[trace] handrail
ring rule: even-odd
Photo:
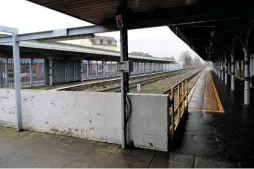
[[[188,78],[186,78],[179,82],[175,85],[171,87],[171,89],[169,93],[169,98],[171,101],[169,105],[170,126],[170,131],[172,138],[174,135],[174,133],[186,108],[188,104],[188,80],[191,79],[190,77]]]
[[[172,138],[173,138],[174,134],[175,131],[179,123],[181,118],[185,111],[188,106],[188,95],[190,91],[188,89],[188,81],[189,81],[195,77],[198,74],[204,70],[203,68],[199,71],[198,71],[189,77],[188,77],[177,83],[168,90],[165,94],[167,93],[169,97],[169,123],[170,123],[169,127]]]

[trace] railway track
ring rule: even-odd
[[[156,77],[154,78],[145,80],[132,83],[129,85],[129,89],[131,90],[136,88],[138,83],[139,84],[142,86],[143,86],[147,84],[152,83],[156,81],[161,80],[163,77]],[[119,92],[121,91],[120,86],[115,86],[117,87],[113,87],[106,89],[99,91],[101,92]],[[187,78],[188,81],[192,80],[195,77],[202,72],[203,69],[200,69],[198,70],[194,73],[188,77]],[[161,92],[161,94],[171,94],[171,87],[170,87],[165,91]],[[167,76],[169,77],[164,77],[165,78],[169,78],[175,75],[178,75],[179,73],[178,71],[177,73],[173,73],[169,75]],[[187,72],[187,70],[183,72],[181,72],[181,74]]]
[[[165,94],[170,92],[171,87],[178,83],[180,81],[187,78],[188,80],[189,81],[193,79],[194,77],[194,81],[196,76],[196,75],[202,70],[200,69],[196,69],[192,70],[189,70],[188,72],[180,74],[176,74],[175,76],[172,76],[168,78],[162,79],[157,80],[159,81],[154,81],[145,85],[140,85],[142,86],[140,91],[137,91],[136,88],[133,88],[133,89],[129,91],[133,93],[137,92],[140,93],[144,93]]]
[[[102,92],[113,91],[117,92],[117,89],[121,90],[120,89],[120,79],[115,79],[113,80],[103,81],[94,83],[86,84],[79,84],[79,85],[63,87],[56,90],[65,91],[91,91]],[[135,87],[131,85],[137,84],[141,82],[145,82],[150,83],[147,81],[149,81],[162,78],[167,78],[165,77],[170,76],[173,74],[179,74],[179,72],[185,72],[189,70],[187,69],[183,69],[185,70],[175,70],[170,72],[166,72],[156,73],[140,76],[130,77],[130,88]],[[143,80],[140,80],[141,79]]]
[[[187,80],[188,82],[198,75],[198,74],[202,74],[201,73],[204,69],[203,68],[199,70],[192,75],[187,78]],[[163,94],[171,94],[171,86],[170,88],[162,93]],[[188,92],[189,94],[190,90],[192,87],[189,88],[188,86]],[[177,90],[176,87],[174,91]]]
[[[172,72],[168,74],[162,76],[150,78],[148,79],[138,81],[130,83],[129,86],[129,88],[130,90],[136,88],[137,85],[140,84],[142,86],[162,79],[171,77],[175,75],[184,73],[188,71],[189,70],[182,70],[180,71]],[[120,85],[112,87],[105,89],[99,90],[99,92],[119,92],[121,91],[120,86]],[[180,72],[182,73],[179,73]]]

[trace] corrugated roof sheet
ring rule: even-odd
[[[106,55],[120,58],[120,52],[116,51],[112,51],[103,49],[99,49],[90,47],[86,47],[78,45],[69,44],[63,43],[44,43],[33,41],[23,41],[21,42],[20,43],[20,47],[24,47],[38,49],[52,50],[63,51],[73,52],[78,53],[93,54],[102,55]],[[175,62],[174,60],[170,59],[165,59],[153,57],[145,57],[129,54],[129,58],[131,59],[140,60],[157,61],[166,62]],[[10,43],[6,43],[4,44],[0,44],[0,46],[12,46],[12,44]]]

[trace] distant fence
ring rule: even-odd
[[[113,62],[107,61],[108,62],[96,61],[84,61],[80,64],[82,64],[82,80],[98,79],[103,78],[116,77],[120,76],[120,72],[117,71],[117,62]],[[159,72],[173,70],[175,70],[183,68],[182,65],[178,64],[162,64],[137,62],[133,62],[133,70],[130,75],[147,74],[145,73]]]
[[[32,64],[30,59],[24,59],[20,61],[21,67],[21,73],[20,77],[21,83],[21,87],[24,88],[30,87],[41,86],[45,85],[44,76],[44,59],[35,59]],[[3,88],[14,88],[14,64],[12,59],[0,59],[0,87]]]

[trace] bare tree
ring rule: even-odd
[[[194,65],[197,69],[198,68],[202,67],[202,64],[200,58],[197,56],[195,56],[194,59]]]
[[[191,56],[189,51],[187,51],[183,52],[180,56],[180,59],[179,59],[183,64],[184,67],[188,67],[193,66],[193,60]]]

